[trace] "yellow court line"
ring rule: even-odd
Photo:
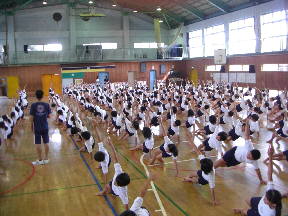
[[[153,181],[150,182],[152,188],[152,192],[153,191],[157,201],[160,208],[161,209],[156,211],[161,211],[163,216],[167,216],[167,214],[162,202],[156,189]],[[140,159],[140,161],[142,165],[143,166],[147,176],[149,177],[149,175],[150,175],[148,170],[144,162],[143,161],[144,155],[143,153]]]

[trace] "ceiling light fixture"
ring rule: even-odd
[[[134,14],[135,13],[139,12],[137,10],[133,10]]]
[[[163,23],[163,20],[159,20],[159,23]]]
[[[114,4],[111,6],[115,7],[118,5]]]
[[[47,0],[43,0],[43,5],[47,5]]]
[[[88,4],[89,2],[89,4],[93,4],[93,1],[91,0],[89,0]]]
[[[159,7],[155,10],[159,11],[163,10]]]

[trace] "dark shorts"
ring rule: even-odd
[[[260,201],[262,197],[252,197],[250,201],[250,205],[251,207],[247,212],[247,216],[260,216],[259,212],[258,211],[258,206]]]
[[[235,128],[233,128],[233,129],[228,132],[230,133],[228,133],[230,137],[231,137],[233,141],[237,140],[240,136],[238,136],[235,132]]]
[[[209,139],[210,138],[206,139],[203,143],[204,147],[205,147],[205,151],[211,151],[214,149],[209,146],[209,141],[208,143]]]
[[[168,132],[169,135],[171,136],[175,135],[175,131],[171,129],[173,128],[169,127]]]
[[[126,127],[126,132],[130,135],[128,136],[133,136],[134,134],[135,133],[130,133]]]
[[[235,156],[235,152],[237,148],[237,146],[236,146],[232,148],[226,152],[225,153],[223,157],[223,159],[226,163],[227,167],[235,166],[239,164],[240,164],[240,162],[236,160]]]
[[[149,149],[145,146],[145,141],[143,144],[143,152],[145,153],[149,153]]]
[[[198,183],[201,185],[207,185],[209,182],[203,178],[202,174],[202,170],[198,170],[197,172],[198,178]]]
[[[111,194],[115,196],[119,196],[117,195],[116,195],[112,188],[112,181],[110,181],[109,184],[111,190]]]
[[[104,120],[107,120],[108,119],[108,115],[106,114],[104,118]]]
[[[288,136],[284,134],[282,128],[281,128],[277,130],[277,134],[282,137],[285,138],[287,138]]]
[[[241,112],[243,110],[240,105],[239,103],[237,106],[236,104],[236,110],[237,112]]]
[[[13,129],[9,135],[7,135],[7,139],[11,139],[11,138],[13,134]]]
[[[164,148],[164,144],[163,143],[160,147],[160,149],[162,152],[162,157],[164,158],[171,157],[171,155],[167,154],[167,153]]]
[[[283,153],[286,157],[287,162],[288,160],[288,150],[284,151]]]
[[[49,130],[47,129],[47,130],[37,131],[36,130],[34,135],[35,139],[35,144],[41,144],[41,138],[43,139],[43,143],[45,144],[49,143]]]
[[[208,135],[212,134],[214,133],[210,130],[208,125],[207,124],[204,128],[205,134]]]
[[[226,124],[223,119],[223,115],[221,118],[220,116],[220,124]]]
[[[189,128],[193,126],[187,121],[184,123],[186,124],[186,128]]]
[[[109,161],[108,166],[109,168],[112,161],[110,154],[109,157]]]

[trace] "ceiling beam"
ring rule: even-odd
[[[227,13],[231,10],[229,10],[229,6],[224,2],[221,0],[207,0],[209,3],[223,12]]]
[[[179,16],[176,14],[166,10],[162,13],[166,13],[164,14],[168,16],[166,17],[168,17],[179,23],[181,23],[185,22],[185,19],[183,17]]]
[[[205,18],[205,14],[201,11],[193,7],[191,7],[186,5],[182,5],[181,8],[193,15],[200,19],[200,20],[204,20]]]

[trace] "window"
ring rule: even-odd
[[[48,45],[44,45],[44,51],[62,51],[62,44],[46,44]]]
[[[188,39],[189,47],[189,56],[192,57],[202,57],[203,55],[203,42],[202,37],[203,31],[201,30],[197,30],[195,31],[189,32],[189,41]]]
[[[26,50],[31,51],[44,51],[44,45],[28,45],[28,49]]]
[[[249,65],[229,65],[229,71],[249,71]]]
[[[261,28],[261,52],[266,52],[281,51],[286,49],[287,43],[287,28],[285,10],[284,10],[276,12],[267,14],[260,16]]]
[[[146,63],[140,63],[140,72],[146,72]]]
[[[263,72],[264,71],[277,71],[284,72],[288,72],[288,64],[263,64],[261,68]]]
[[[221,69],[221,65],[207,65],[205,69],[205,71],[220,71]]]
[[[28,45],[27,51],[62,51],[62,44],[47,44],[45,45]]]
[[[214,50],[219,49],[225,49],[225,39],[224,24],[220,25],[219,25],[211,27],[204,29],[204,36],[205,52],[205,56],[214,56]]]
[[[158,48],[157,45],[157,43],[155,42],[149,42],[151,43],[147,42],[149,43],[134,43],[134,48]],[[164,47],[164,43],[162,43],[161,42],[160,47]]]
[[[229,54],[231,55],[236,54],[255,53],[256,45],[256,37],[254,29],[254,18],[246,18],[248,19],[237,20],[239,21],[231,22],[229,25]]]
[[[160,64],[160,74],[165,74],[166,72],[166,65],[164,64]]]
[[[117,45],[119,44],[115,43],[90,43],[88,44],[83,44],[83,46],[87,46],[100,45],[102,46],[102,49],[117,49]]]
[[[4,53],[4,46],[2,45],[0,45],[0,53]]]

